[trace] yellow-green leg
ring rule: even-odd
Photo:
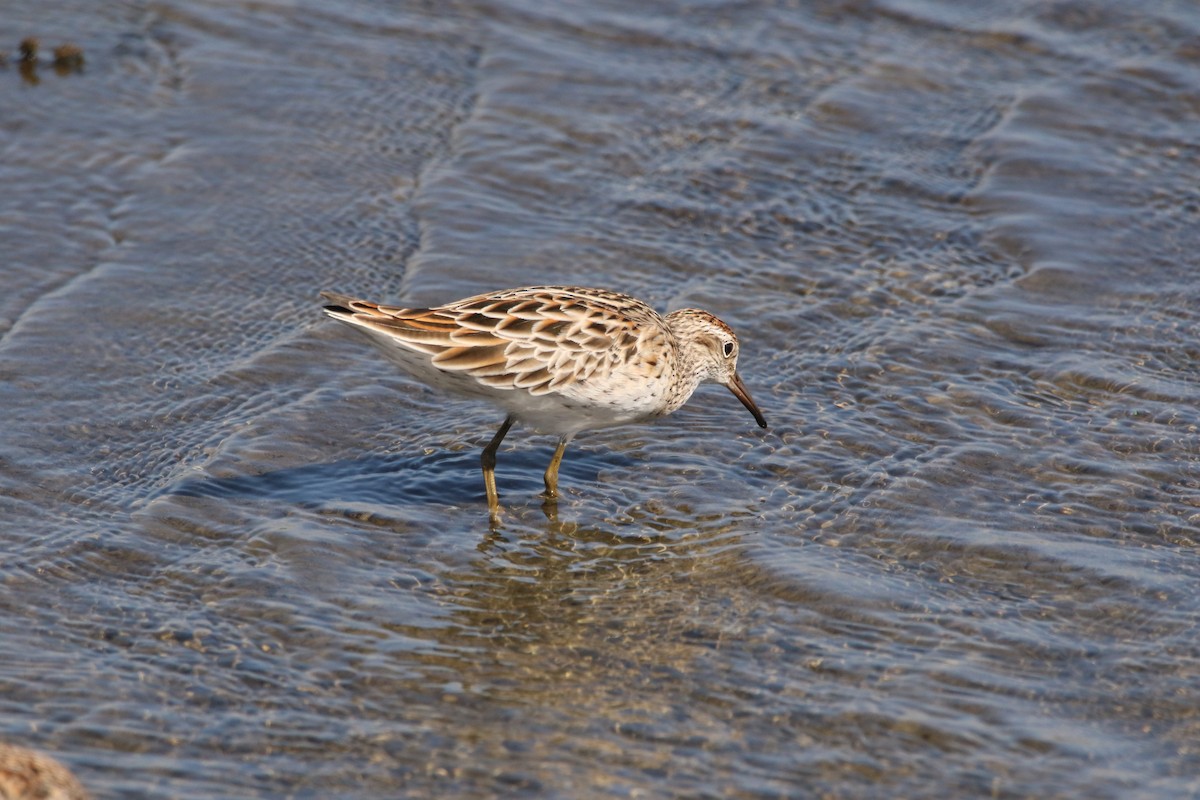
[[[558,495],[557,489],[558,475],[559,470],[565,449],[572,437],[569,435],[561,437],[554,455],[544,475],[545,489],[546,487],[545,495],[548,500],[556,499]]]
[[[505,420],[489,444],[484,448],[481,458],[481,462],[490,513],[494,515],[498,513],[500,509],[494,474],[497,450],[514,422],[514,418],[510,415]]]

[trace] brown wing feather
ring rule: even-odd
[[[432,358],[432,363],[442,369],[472,372],[499,365],[507,365],[507,360],[503,346],[482,347],[472,346],[462,346],[445,349]]]

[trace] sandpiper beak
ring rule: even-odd
[[[725,385],[751,413],[761,428],[767,428],[767,424],[763,415],[751,397],[746,387],[739,376],[735,371],[731,383]]]

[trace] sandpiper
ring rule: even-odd
[[[558,447],[544,475],[547,501],[556,499],[558,470],[567,444],[581,431],[646,420],[670,414],[682,406],[701,383],[724,384],[750,412],[762,429],[768,425],[736,371],[739,343],[731,328],[709,312],[688,308],[662,316],[645,303],[624,294],[604,290],[563,286],[537,286],[486,293],[432,308],[400,308],[357,299],[327,291],[325,313],[367,335],[393,363],[432,387],[494,403],[508,414],[481,456],[489,509],[494,516],[500,511],[494,473],[497,449],[514,422],[559,436]]]

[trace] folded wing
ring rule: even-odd
[[[632,298],[599,290],[565,290],[561,287],[535,287],[474,297],[436,308],[402,308],[363,301],[330,292],[322,293],[332,304],[325,309],[329,315],[344,322],[380,333],[399,345],[427,355],[434,366],[445,371],[465,373],[483,385],[504,389],[521,389],[535,395],[567,391],[594,378],[606,378],[613,369],[633,357],[642,329],[661,321],[656,312]]]

